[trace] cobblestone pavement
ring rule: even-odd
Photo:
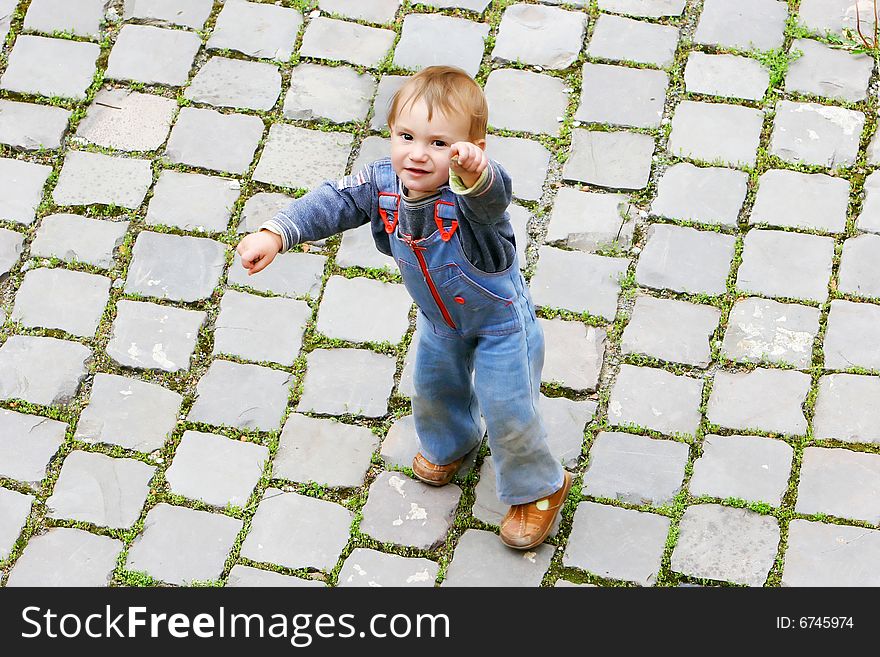
[[[588,0],[567,2],[342,0],[0,0],[0,581],[1,585],[450,586],[880,585],[880,187],[876,68],[873,56],[837,46],[855,19],[854,0]],[[484,442],[454,484],[435,490],[414,480],[408,467],[416,448],[410,405],[414,311],[392,262],[374,251],[368,231],[358,230],[285,253],[265,272],[248,279],[233,253],[239,237],[324,178],[336,178],[388,150],[385,104],[405,75],[431,63],[454,63],[476,76],[491,102],[489,152],[513,173],[515,200],[511,210],[527,277],[548,339],[542,401],[553,450],[577,478],[560,523],[547,543],[526,554],[506,549],[494,535],[504,509],[495,497],[493,464]]]

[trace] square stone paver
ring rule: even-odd
[[[668,76],[665,72],[646,69],[639,69],[601,64],[585,63],[582,68],[583,80],[580,103],[574,117],[577,121],[614,124],[624,126],[646,128],[659,127],[664,107]]]
[[[828,295],[828,282],[831,276],[832,260],[834,252],[834,242],[833,238],[790,232],[763,230],[751,230],[745,235],[742,261],[737,272],[736,287],[743,291],[765,295],[824,302]]]
[[[156,183],[145,220],[148,225],[160,225],[177,227],[186,230],[221,232],[226,230],[234,206],[240,194],[240,184],[237,180],[171,170],[164,170]]]
[[[713,55],[694,51],[689,54],[684,73],[685,84],[687,92],[751,100],[761,100],[767,91],[770,77],[769,70],[758,61],[749,57],[726,54]]]
[[[166,147],[166,153],[172,162],[239,174],[245,173],[249,168],[263,133],[264,123],[259,117],[239,114],[222,114],[214,110],[185,107],[181,110]]]
[[[254,515],[251,528],[241,548],[241,556],[257,562],[277,564],[292,569],[305,568],[329,571],[333,569],[349,539],[352,513],[342,505],[293,493],[286,493],[274,488],[268,488]]]
[[[277,453],[273,462],[272,476],[302,483],[312,482],[331,487],[355,487],[363,485],[365,476],[370,466],[372,455],[379,443],[379,438],[366,427],[352,425],[321,418],[311,418],[295,412],[287,420],[281,434]]]
[[[291,84],[284,101],[283,112],[285,118],[295,120],[313,120],[325,118],[334,123],[344,123],[366,119],[376,88],[376,81],[371,75],[359,73],[350,66],[331,67],[308,63],[302,63],[293,69],[291,76]]]
[[[584,182],[602,187],[625,189],[641,189],[646,186],[649,178],[655,145],[654,139],[650,135],[621,131],[610,132],[573,129],[571,153],[563,168],[563,176],[564,180]]]
[[[575,401],[562,397],[549,398],[541,394],[539,400],[539,409],[545,427],[547,431],[547,444],[552,454],[565,468],[574,468],[581,456],[585,425],[592,420],[598,406],[597,402],[590,400]]]
[[[212,34],[207,43],[207,49],[229,49],[254,57],[287,61],[291,57],[299,29],[303,22],[303,17],[297,10],[260,2],[245,2],[241,0],[230,0],[223,5]]]
[[[27,30],[32,30],[50,34],[54,32],[64,32],[83,37],[98,37],[100,33],[100,24],[104,18],[104,11],[107,4],[106,0],[32,0],[26,14],[23,27]]]
[[[842,37],[844,28],[856,30],[856,9],[854,0],[802,0],[799,6],[799,21],[810,30],[820,35],[824,35],[827,31]],[[860,5],[859,24],[863,33],[870,35],[874,25],[872,14],[867,11],[868,3],[863,0]]]
[[[670,16],[680,16],[686,4],[686,0],[598,0],[598,6],[600,10],[636,16],[652,17],[656,18]],[[584,1],[573,3],[575,4],[584,5]]]
[[[726,291],[726,283],[734,253],[735,238],[731,235],[709,231],[700,231],[692,228],[660,224],[654,224],[648,229],[646,245],[640,255],[635,272],[637,282],[641,285],[655,289],[669,289],[679,292],[719,295]]]
[[[231,570],[227,579],[226,587],[233,588],[279,588],[302,587],[326,587],[325,583],[318,579],[307,579],[286,575],[269,570],[265,570],[237,564]]]
[[[790,524],[781,586],[874,587],[880,586],[880,573],[875,565],[880,561],[880,531],[834,524],[826,524],[795,519]]]
[[[23,529],[35,498],[9,489],[0,488],[0,561],[6,559],[12,551],[15,543]]]
[[[547,320],[539,317],[538,321],[545,335],[545,361],[542,373],[542,382],[555,382],[573,390],[593,392],[598,387],[599,377],[603,363],[606,340],[606,330],[578,322],[555,319]]]
[[[455,511],[461,498],[461,488],[451,483],[441,487],[432,487],[398,473],[385,471],[381,473],[370,486],[367,501],[362,510],[363,516],[360,526],[360,531],[378,540],[425,550],[435,549],[445,541],[447,534],[452,527]]]
[[[442,584],[443,587],[538,587],[549,567],[553,552],[553,546],[543,544],[525,552],[511,549],[505,546],[494,533],[475,529],[467,529],[459,540]]]
[[[865,195],[860,215],[858,216],[856,224],[859,230],[874,233],[880,233],[880,172],[875,171],[869,174],[864,181],[864,189]],[[874,164],[880,161],[875,159],[869,159],[870,163]]]
[[[316,330],[327,337],[356,342],[388,342],[394,344],[400,342],[409,328],[408,314],[413,301],[402,284],[386,283],[362,277],[350,279],[340,276],[332,276],[326,284],[323,298],[317,317]]]
[[[198,102],[216,106],[258,110],[271,110],[280,96],[281,88],[281,76],[276,66],[266,63],[245,61],[215,56],[202,66],[184,93],[185,97]]]
[[[622,354],[642,354],[673,363],[682,363],[706,368],[711,360],[710,339],[720,321],[721,310],[712,306],[694,304],[682,301],[639,295],[636,299],[630,319],[623,333],[620,346]]]
[[[160,503],[149,511],[144,522],[144,532],[135,538],[128,552],[125,568],[130,571],[144,571],[153,578],[172,584],[185,585],[197,582],[220,580],[224,565],[244,522],[224,515]]]
[[[508,172],[512,180],[512,194],[517,199],[537,201],[541,197],[550,159],[550,152],[540,143],[532,140],[514,137],[504,137],[493,135],[486,135],[487,154],[502,165]]]
[[[6,70],[0,78],[0,89],[26,94],[35,94],[47,97],[58,97],[76,100],[85,100],[87,90],[92,84],[100,49],[99,44],[19,34],[10,53]]]
[[[52,195],[54,202],[61,206],[79,206],[95,204],[114,205],[134,210],[141,205],[152,182],[152,172],[149,160],[114,156],[82,151],[68,151]]]
[[[312,412],[338,415],[349,414],[380,418],[388,412],[387,404],[391,393],[396,365],[395,358],[365,350],[343,348],[339,349],[316,349],[307,355],[307,370],[303,384],[303,393],[297,408],[301,412]]]
[[[28,415],[4,409],[0,411],[0,476],[6,477],[34,485],[44,478],[49,462],[64,441],[68,424],[59,421],[36,415]]]
[[[424,558],[408,558],[364,548],[356,548],[346,560],[339,573],[337,587],[379,587],[383,586],[404,587],[432,587],[439,572],[439,564]]]
[[[231,439],[224,436],[196,431],[185,431],[165,476],[172,493],[220,507],[231,505],[245,507],[270,457],[268,448],[258,444]]]
[[[342,234],[341,242],[334,259],[336,265],[343,268],[356,267],[379,269],[384,269],[390,272],[399,273],[397,265],[393,258],[382,253],[376,248],[371,229],[371,225],[367,223],[357,228],[345,230]]]
[[[125,0],[123,12],[123,19],[138,18],[156,22],[189,27],[196,30],[201,30],[210,14],[213,6],[213,0]]]
[[[65,458],[52,494],[46,502],[50,517],[92,523],[99,526],[120,529],[130,528],[139,517],[150,490],[150,481],[156,471],[155,467],[134,459],[114,458],[101,454],[74,450]]]
[[[218,284],[225,266],[225,253],[228,247],[211,239],[142,231],[138,236],[132,250],[132,260],[126,277],[125,292],[156,298],[190,302],[209,298]]]
[[[503,13],[494,48],[491,54],[493,60],[508,63],[519,62],[525,64],[537,65],[550,69],[566,69],[576,60],[583,44],[587,18],[585,14],[542,5],[516,4],[506,8]]]
[[[72,112],[63,108],[39,105],[32,103],[18,102],[0,99],[0,144],[6,144],[14,148],[26,150],[59,149]]]
[[[625,250],[630,246],[635,223],[636,210],[632,206],[627,196],[620,194],[601,194],[593,192],[584,192],[564,187],[557,192],[544,243],[562,242],[569,248],[586,251],[617,247]]]
[[[111,51],[105,75],[108,79],[133,81],[145,84],[159,84],[171,86],[181,86],[186,84],[196,55],[201,45],[201,39],[197,34],[184,30],[165,29],[147,25],[137,25],[127,24],[122,27]]]
[[[809,164],[827,167],[847,166],[855,163],[860,139],[866,118],[862,112],[839,107],[809,103],[800,103],[783,100],[777,104],[769,151],[787,162]]]
[[[876,266],[877,258],[880,253],[880,236],[869,234],[864,234],[844,241],[840,266],[838,290],[859,296],[876,298],[880,297],[880,274]]]
[[[18,0],[0,0],[0,40],[4,41],[10,29],[11,21],[13,17],[13,11],[18,4]]]
[[[656,368],[622,365],[611,392],[608,410],[608,420],[613,425],[633,425],[655,430],[668,435],[679,435],[694,436],[700,422],[700,405],[703,383],[702,379],[676,375]]]
[[[401,36],[394,53],[393,64],[404,69],[417,70],[433,65],[452,65],[463,69],[472,77],[477,74],[484,53],[484,41],[489,33],[489,25],[468,20],[439,14],[411,14],[404,18]],[[557,31],[557,38],[561,40],[569,37],[560,35]]]
[[[620,278],[625,274],[629,261],[624,258],[615,258],[564,250],[546,246],[539,249],[539,261],[530,285],[532,295],[536,305],[564,309],[577,313],[585,313],[611,321],[617,313],[617,302],[620,291]]]
[[[651,205],[651,213],[661,217],[717,225],[736,227],[739,213],[746,195],[748,182],[748,174],[732,169],[712,167],[697,167],[685,161],[673,165],[664,172],[658,183],[658,192]]]
[[[0,279],[4,279],[10,270],[15,264],[20,256],[23,248],[24,236],[16,231],[0,228]]]
[[[598,18],[586,53],[591,57],[619,61],[626,61],[663,67],[672,65],[679,36],[679,29],[671,25],[663,25],[602,13]]]
[[[9,221],[20,224],[28,225],[34,222],[37,207],[41,201],[43,193],[43,186],[52,171],[52,167],[13,159],[0,158],[0,220]]]
[[[784,37],[783,33],[788,12],[785,2],[774,0],[739,0],[735,3],[731,3],[726,0],[705,0],[694,37],[695,42],[699,43],[743,50],[771,50],[782,46]]]
[[[807,369],[811,365],[813,344],[819,329],[819,309],[795,304],[785,304],[770,300],[751,297],[737,301],[731,310],[722,348],[723,353],[731,359],[752,362],[770,362],[785,363],[800,369]]]
[[[846,224],[850,185],[847,180],[822,174],[808,174],[784,170],[770,170],[761,175],[755,203],[749,218],[749,224],[764,223],[774,226],[811,228],[826,232],[844,232]]]
[[[383,75],[379,80],[373,105],[373,115],[370,121],[370,126],[371,130],[379,131],[388,127],[387,122],[387,116],[391,101],[393,96],[397,91],[410,76],[396,75]],[[367,137],[363,143],[365,145],[371,141],[372,137]],[[386,154],[390,154],[390,144],[388,150]],[[354,166],[351,170],[356,170]]]
[[[826,514],[842,518],[860,520],[876,525],[880,520],[880,455],[840,449],[809,447],[804,450],[798,487],[798,497],[794,512],[806,514]]]
[[[307,297],[316,298],[320,294],[323,273],[327,258],[316,254],[292,252],[277,255],[270,267],[254,275],[250,276],[241,264],[238,254],[228,272],[228,283],[247,287],[262,292],[267,292],[289,297]]]
[[[568,97],[565,92],[565,82],[555,77],[525,70],[511,69],[499,69],[492,71],[487,79],[484,90],[489,107],[489,125],[498,128],[540,134],[558,135],[561,121],[565,114],[568,102]]]
[[[318,5],[321,10],[334,13],[352,18],[364,20],[369,22],[383,24],[392,21],[400,6],[400,0],[369,0],[353,3],[348,0],[319,0]],[[482,3],[488,5],[488,0]]]
[[[583,569],[601,577],[626,580],[645,586],[652,586],[660,569],[671,519],[663,516],[588,502],[581,502],[577,507],[563,560],[565,566]]]
[[[21,399],[32,404],[47,405],[68,404],[76,396],[80,384],[87,374],[87,363],[92,359],[92,350],[79,343],[47,337],[12,335],[0,347],[0,400]]]
[[[778,522],[773,516],[760,515],[745,509],[725,507],[713,504],[688,506],[679,526],[679,538],[671,558],[671,569],[689,576],[730,582],[755,587],[763,586],[776,557],[780,534]]]
[[[328,132],[308,129],[286,124],[275,123],[271,126],[266,144],[254,173],[254,180],[289,188],[313,189],[328,179],[337,180],[344,174],[354,138],[350,133]]]
[[[273,431],[279,428],[286,407],[293,376],[287,372],[254,365],[215,360],[199,381],[196,390],[196,399],[187,417],[190,421],[262,431]]]
[[[794,39],[789,52],[801,51],[802,55],[790,63],[785,78],[785,90],[815,95],[852,102],[863,100],[867,97],[867,89],[873,66],[871,58],[865,53],[854,54],[827,46],[817,41],[809,39]]]
[[[764,502],[776,507],[780,505],[787,488],[792,465],[793,449],[783,441],[765,437],[747,436],[719,436],[710,434],[704,438],[702,456],[695,461],[693,475],[689,484],[690,493],[695,496],[706,495],[723,499],[735,498],[753,502]]]
[[[98,275],[58,268],[40,268],[27,271],[16,296],[11,318],[30,328],[60,329],[75,336],[89,338],[94,336],[108,300],[111,282],[109,278]]]
[[[274,192],[258,192],[247,200],[241,212],[241,220],[238,227],[238,233],[247,233],[259,230],[263,223],[271,219],[279,212],[291,204],[295,199],[285,194]]]
[[[880,317],[880,306],[866,303],[856,303],[844,300],[835,299],[831,303],[824,343],[825,369],[848,369],[858,367],[874,370],[880,370]]]
[[[377,68],[385,58],[394,43],[395,31],[382,29],[324,17],[317,17],[310,21],[303,38],[300,54],[305,56],[329,60],[340,60],[359,66]]]
[[[200,329],[207,319],[207,312],[188,310],[150,303],[121,300],[116,303],[116,316],[112,326],[112,334],[106,349],[108,356],[119,364],[137,369],[158,369],[171,372],[189,369],[191,358],[195,350]]]
[[[733,105],[689,101],[685,100],[676,107],[672,122],[672,131],[669,138],[668,149],[671,154],[714,164],[724,164],[734,166],[754,166],[763,122],[764,114],[760,110]]]
[[[669,440],[663,440],[617,432],[600,432],[596,438],[590,450],[589,463],[584,475],[582,495],[615,499],[632,504],[651,504],[657,506],[670,503],[681,488],[688,457],[688,447],[685,443]]]
[[[382,443],[380,455],[387,467],[411,468],[413,460],[420,449],[420,445],[412,415],[406,415],[393,423]],[[464,460],[454,476],[454,481],[461,481],[473,469],[481,443],[480,443],[464,456]],[[481,437],[486,431],[481,417]]]
[[[813,421],[813,436],[818,439],[830,439],[853,443],[880,443],[880,407],[874,402],[880,394],[880,378],[872,376],[863,376],[848,374],[831,374],[820,377]]]
[[[113,267],[115,250],[122,244],[129,225],[129,221],[113,221],[63,213],[43,217],[30,248],[31,257],[57,258],[68,263],[82,263],[105,269]]]
[[[140,93],[125,89],[106,89],[99,92],[90,106],[87,115],[79,124],[76,135],[94,144],[108,148],[127,151],[152,151],[158,149],[165,141],[171,128],[172,121],[177,109],[177,103],[172,99],[150,94]]]
[[[810,375],[795,371],[758,368],[751,372],[735,373],[720,371],[716,372],[707,410],[707,418],[711,423],[729,428],[743,430],[759,430],[792,435],[805,435],[808,426],[802,408],[810,387]]]
[[[89,443],[104,443],[148,453],[161,448],[176,427],[177,417],[183,398],[180,394],[157,385],[132,378],[112,374],[96,373],[92,386],[89,403],[79,416],[74,439]]]
[[[122,541],[105,536],[99,536],[79,529],[55,527],[40,535],[34,536],[30,539],[24,551],[11,570],[6,587],[103,587],[108,586],[116,566],[116,560],[124,545]]]

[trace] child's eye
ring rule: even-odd
[[[444,147],[447,145],[445,141],[441,140],[435,140],[432,142],[434,146],[440,147]]]
[[[400,137],[405,140],[410,142],[413,138],[411,137],[413,136],[408,133],[400,133]]]

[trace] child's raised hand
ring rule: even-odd
[[[242,266],[248,270],[248,275],[252,275],[261,271],[272,262],[274,258],[281,250],[283,243],[280,236],[267,230],[262,230],[245,236],[235,248],[241,257]]]
[[[460,141],[451,145],[450,150],[450,166],[454,173],[464,179],[468,182],[467,178],[476,179],[488,165],[488,159],[483,149],[473,143],[465,141]]]

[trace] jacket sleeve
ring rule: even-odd
[[[450,188],[458,197],[461,209],[466,218],[475,223],[488,224],[498,223],[504,219],[504,214],[512,199],[512,183],[508,174],[498,162],[491,160],[473,187],[467,188],[459,177],[450,170]]]

